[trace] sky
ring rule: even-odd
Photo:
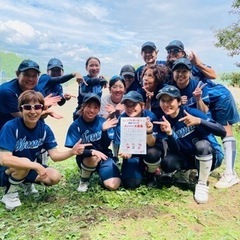
[[[61,59],[66,71],[79,71],[82,75],[86,75],[85,64],[87,58],[91,56],[99,57],[101,64],[101,75],[110,77],[119,73],[122,66],[128,64],[135,66],[144,64],[141,55],[141,45],[147,41],[153,41],[159,50],[158,60],[166,60],[166,47],[170,41],[177,39],[183,41],[187,53],[192,49],[205,64],[213,67],[217,73],[239,71],[235,64],[239,59],[228,56],[228,52],[220,48],[215,48],[216,39],[214,35],[214,29],[226,28],[237,21],[237,15],[231,14],[233,0],[173,0],[169,1],[157,0],[126,0],[122,1],[98,0],[60,0],[56,1],[50,0],[0,0],[0,51],[13,52],[26,59],[31,59],[40,64],[42,73],[46,72],[47,61],[53,57]]]

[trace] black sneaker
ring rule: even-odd
[[[146,175],[146,184],[148,187],[152,187],[155,186],[156,182],[155,173],[151,173],[147,172]]]

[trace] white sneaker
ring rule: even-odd
[[[88,190],[89,182],[88,181],[86,182],[82,182],[80,179],[79,185],[77,189],[77,191],[82,192],[86,192]]]
[[[215,188],[228,188],[233,186],[234,185],[239,183],[240,181],[240,180],[236,173],[232,173],[234,174],[228,172],[224,172],[221,177],[219,181],[215,184]]]
[[[19,187],[22,187],[24,191],[24,195],[27,196],[33,194],[38,194],[38,190],[36,189],[34,184],[32,183],[23,183],[19,185],[21,186]]]
[[[13,193],[8,193],[3,196],[1,200],[5,205],[6,209],[11,210],[12,210],[17,207],[22,205],[21,204],[21,203],[19,199],[18,192],[11,192]]]
[[[194,198],[196,202],[200,204],[204,204],[208,202],[208,195],[209,187],[206,185],[199,183],[195,185],[195,191]]]

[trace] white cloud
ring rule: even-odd
[[[85,75],[85,60],[90,56],[98,56],[102,63],[102,72],[109,76],[119,73],[121,66],[125,64],[143,64],[140,53],[141,45],[146,41],[154,41],[159,49],[159,59],[165,59],[166,55],[165,47],[172,39],[180,39],[185,45],[186,49],[193,49],[203,61],[210,64],[218,71],[226,71],[238,69],[233,65],[236,60],[228,57],[226,52],[214,47],[214,35],[211,27],[221,28],[226,27],[236,19],[228,13],[231,9],[231,4],[230,0],[196,1],[189,0],[183,1],[173,0],[168,2],[152,0],[126,0],[122,2],[118,1],[94,0],[87,1],[83,0],[55,1],[20,0],[16,1],[10,0],[2,0],[0,12],[1,17],[0,28],[1,39],[0,46],[2,50],[15,52],[31,58],[39,59],[46,64],[51,57],[59,57],[68,69],[81,70]]]

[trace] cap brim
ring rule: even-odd
[[[132,72],[122,72],[122,76],[127,75],[131,75],[129,76],[135,77],[135,74]]]
[[[131,98],[123,98],[121,102],[123,105],[124,103],[124,102],[128,100],[136,103],[140,102],[140,100],[138,100]]]
[[[192,69],[192,68],[186,64],[185,64],[181,62],[182,63],[178,63],[175,65],[173,65],[172,70],[173,72],[178,66],[182,66],[180,65],[185,66],[190,72]]]
[[[20,70],[21,72],[31,69],[36,70],[39,74],[41,72],[38,68],[30,67],[26,67],[28,68],[24,68]]]
[[[84,100],[84,103],[86,103],[91,100],[95,100],[96,101],[100,104],[101,104],[101,100],[97,97],[96,96],[92,96]]]
[[[173,94],[162,92],[164,93],[159,93],[156,95],[156,99],[160,100],[158,99],[160,99],[162,95],[167,95],[171,97],[177,98],[180,97]]]
[[[168,50],[172,48],[177,48],[184,51],[185,50],[177,45],[170,45],[164,48],[167,50]]]
[[[47,68],[49,69],[47,70],[50,70],[54,68],[59,68],[63,70],[63,67],[61,66],[52,66]]]

